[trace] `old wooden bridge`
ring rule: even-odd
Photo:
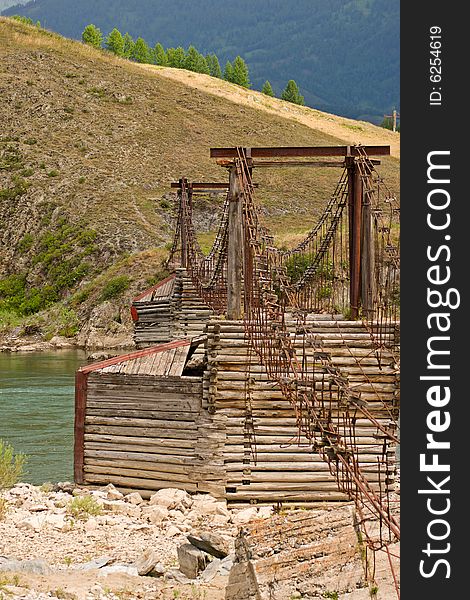
[[[132,306],[138,351],[85,367],[77,373],[75,449],[75,479],[87,484],[111,483],[146,493],[164,487],[179,487],[192,491],[207,491],[230,502],[304,502],[353,499],[364,539],[372,550],[387,549],[389,542],[400,538],[397,508],[391,498],[395,469],[399,399],[399,204],[377,171],[378,157],[389,154],[389,147],[346,146],[342,147],[272,148],[213,148],[210,155],[229,172],[226,183],[189,182],[185,177],[171,186],[177,191],[177,214],[174,241],[168,263],[176,271],[164,281],[139,295]],[[261,223],[256,206],[253,174],[259,168],[277,168],[283,166],[337,168],[341,176],[318,222],[301,243],[288,251],[276,248],[273,237]],[[193,220],[193,205],[199,193],[217,190],[227,194],[213,246],[207,256],[201,250]]]

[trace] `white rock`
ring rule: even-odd
[[[140,507],[135,505],[130,504],[121,500],[103,500],[103,508],[113,513],[124,515],[131,517],[136,518],[140,517],[141,511]]]
[[[225,516],[220,514],[216,514],[211,516],[210,520],[210,524],[212,525],[216,525],[221,526],[228,524],[230,520],[230,515]]]
[[[155,505],[153,506],[146,507],[142,509],[142,516],[146,518],[149,522],[155,525],[160,525],[164,520],[168,519],[169,512],[166,508],[162,506]]]
[[[173,525],[170,525],[166,531],[167,538],[168,537],[173,537],[181,533],[180,529],[177,527]]]
[[[89,518],[85,523],[84,526],[84,530],[88,532],[90,532],[96,530],[98,527],[98,523],[97,519],[93,518]]]
[[[257,508],[253,507],[251,507],[238,511],[232,515],[232,523],[239,525],[247,523],[253,519],[257,518],[258,514]]]
[[[45,523],[60,531],[63,531],[66,524],[65,517],[63,514],[50,514],[45,517]]]
[[[272,516],[273,512],[273,507],[271,506],[260,506],[258,510],[258,517],[264,519],[269,518]]]
[[[231,516],[224,502],[220,502],[216,500],[210,496],[207,497],[208,498],[200,499],[194,502],[193,509],[202,516],[208,516],[218,514],[227,516]]]
[[[190,495],[186,491],[174,488],[166,488],[161,490],[160,490],[151,496],[149,503],[151,505],[157,505],[166,507],[169,510],[173,509],[180,505],[184,508],[191,508],[193,501]]]
[[[132,504],[136,505],[140,505],[144,502],[141,496],[138,492],[133,492],[129,494],[127,494],[124,498],[124,500]]]
[[[104,567],[99,570],[99,575],[104,575],[106,576],[110,574],[119,573],[124,573],[128,575],[135,576],[139,576],[138,571],[136,567],[132,565],[121,565],[118,564]]]
[[[39,531],[42,527],[44,523],[44,515],[33,515],[19,522],[17,525],[18,528],[28,530]]]
[[[119,500],[123,499],[124,495],[122,493],[117,490],[113,484],[107,484],[109,485],[105,487],[103,491],[106,491],[106,496],[108,500]]]
[[[48,510],[48,506],[44,504],[35,504],[29,507],[29,509],[30,512],[39,512],[46,511]]]
[[[183,521],[185,517],[183,513],[180,510],[174,509],[168,511],[169,518],[178,522],[182,522]]]

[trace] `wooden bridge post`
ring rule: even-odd
[[[361,265],[361,303],[363,311],[366,317],[372,319],[374,309],[375,285],[374,277],[375,265],[375,249],[372,237],[372,215],[370,199],[367,193],[363,194],[362,217],[362,227],[361,244],[362,248]],[[367,177],[371,176],[370,169],[366,166]]]
[[[180,186],[178,190],[178,196],[180,208],[180,212],[182,217],[182,222],[180,223],[181,245],[181,267],[186,269],[187,265],[187,248],[186,229],[184,224],[183,197],[183,184],[187,185],[187,180],[182,178],[179,181]]]
[[[236,167],[230,167],[229,193],[228,230],[227,267],[227,319],[234,320],[242,319],[242,287],[243,265],[243,241],[242,206],[240,190]]]
[[[350,282],[350,310],[352,319],[358,318],[359,310],[361,283],[361,236],[362,214],[362,196],[363,192],[361,176],[354,157],[350,155],[346,157],[346,165],[348,169],[348,203],[349,225]]]

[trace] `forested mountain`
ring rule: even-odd
[[[269,79],[278,97],[289,79],[294,79],[298,84],[307,105],[333,113],[380,122],[384,115],[399,104],[399,0],[255,0],[239,0],[232,2],[225,0],[142,0],[132,3],[125,0],[36,0],[23,6],[13,6],[4,11],[5,15],[20,14],[40,22],[45,27],[78,40],[86,24],[93,23],[106,35],[115,27],[136,37],[141,36],[153,47],[157,41],[166,47],[195,45],[201,53],[216,52],[222,65],[240,53],[249,65],[252,86],[258,90]]]
[[[29,1],[27,0],[0,0],[0,11],[2,11],[9,7],[14,5],[25,4]]]

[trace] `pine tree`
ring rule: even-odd
[[[200,54],[195,47],[191,45],[188,49],[185,59],[184,64],[184,68],[188,70],[196,72],[209,74],[209,69],[206,60],[203,55]]]
[[[222,73],[220,65],[218,58],[214,53],[206,55],[206,60],[209,70],[209,74],[214,77],[221,78],[222,78]]]
[[[184,68],[185,60],[186,57],[184,49],[181,47],[175,48],[168,48],[167,53],[168,66],[175,68]]]
[[[246,88],[250,87],[248,68],[244,60],[238,55],[233,62],[233,77],[232,82]]]
[[[234,77],[233,67],[232,63],[229,61],[227,61],[224,70],[224,79],[229,82],[233,82],[233,75]]]
[[[268,79],[264,84],[262,90],[261,90],[263,94],[268,95],[266,96],[274,97],[274,91]]]
[[[103,36],[99,28],[92,24],[87,25],[82,33],[82,41],[86,44],[90,45],[97,48],[102,48]]]
[[[124,56],[124,39],[122,35],[118,29],[114,28],[107,37],[106,41],[106,45],[109,50],[118,56]]]
[[[143,38],[139,37],[135,42],[132,54],[132,59],[139,63],[150,63],[150,49],[149,47]]]
[[[301,105],[305,104],[304,98],[300,93],[298,86],[294,80],[289,80],[281,96],[282,99],[295,104]]]
[[[124,45],[123,46],[123,56],[126,58],[130,59],[132,56],[134,49],[134,41],[132,37],[131,37],[129,33],[126,33],[123,38]]]
[[[155,44],[154,53],[155,64],[162,66],[166,66],[168,63],[167,56],[165,51],[163,47],[160,43]]]

